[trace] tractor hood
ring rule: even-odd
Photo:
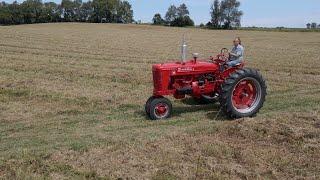
[[[206,72],[211,73],[216,71],[220,68],[219,67],[217,64],[203,60],[198,60],[196,61],[192,60],[188,60],[190,61],[182,62],[172,62],[160,64],[157,64],[153,65],[153,71],[172,71],[174,76],[174,74],[178,74],[195,73],[202,73]]]

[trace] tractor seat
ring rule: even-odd
[[[228,67],[231,68],[239,68],[243,67],[243,63],[238,63],[236,64]]]
[[[228,67],[237,67],[241,65],[241,63],[236,63],[238,64],[231,65]]]

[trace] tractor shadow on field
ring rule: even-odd
[[[211,104],[202,104],[198,102],[192,98],[186,98],[180,101],[182,102],[182,103],[190,106],[186,107],[185,106],[175,107],[173,110],[173,118],[176,114],[176,112],[178,112],[177,115],[184,114],[182,113],[194,112],[203,111],[207,113],[206,116],[207,114],[208,119],[216,121],[225,121],[229,119],[223,114],[223,113],[220,108],[220,106],[218,102]]]
[[[213,112],[211,112],[207,113],[208,120],[209,119],[213,121],[230,121],[230,120],[223,112],[218,109],[221,107],[218,107],[217,111]]]

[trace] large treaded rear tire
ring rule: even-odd
[[[267,87],[264,79],[260,73],[256,70],[248,68],[244,68],[239,70],[238,70],[230,75],[221,86],[221,92],[219,100],[221,107],[224,112],[229,118],[234,119],[245,117],[254,117],[259,111],[263,106],[267,92],[266,91]],[[240,97],[240,96],[244,97],[248,97],[248,93],[241,93],[246,95],[235,96],[235,92],[239,86],[244,86],[240,84],[246,81],[252,81],[251,91],[256,92],[250,94],[255,94],[252,99],[252,104],[243,110],[240,108],[236,107],[235,102],[233,98]],[[255,91],[252,90],[252,85],[254,85]]]

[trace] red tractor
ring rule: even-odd
[[[153,83],[154,85],[153,96],[148,99],[145,106],[145,110],[150,119],[156,120],[169,118],[172,112],[172,105],[169,99],[165,98],[164,96],[174,95],[172,96],[177,99],[182,99],[189,95],[200,102],[207,103],[219,101],[222,109],[227,116],[233,119],[245,117],[254,117],[262,107],[265,100],[267,87],[265,81],[262,76],[257,70],[249,68],[244,68],[244,63],[241,63],[233,67],[229,67],[225,64],[228,60],[228,50],[224,48],[216,58],[211,57],[207,60],[198,60],[198,54],[193,54],[194,59],[153,65],[152,69],[153,73]],[[184,43],[182,50],[182,59],[185,59],[186,55],[186,46]]]

